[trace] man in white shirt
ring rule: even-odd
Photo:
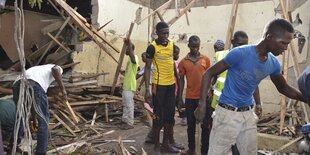
[[[32,86],[33,94],[34,94],[33,98],[35,102],[39,109],[39,113],[43,115],[38,115],[37,119],[38,121],[37,144],[36,148],[35,155],[45,155],[47,151],[48,143],[48,131],[49,113],[47,93],[47,89],[54,80],[57,82],[61,92],[63,96],[62,96],[64,100],[67,100],[67,94],[62,81],[61,77],[63,70],[61,67],[54,64],[46,64],[48,65],[35,66],[30,68],[26,70],[26,75],[27,83]],[[20,89],[21,78],[17,78],[17,79],[13,86],[13,99],[16,104],[18,104]]]

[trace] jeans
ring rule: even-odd
[[[41,113],[44,118],[43,118],[39,115],[37,116],[38,124],[37,140],[36,153],[39,154],[45,154],[47,150],[48,144],[48,130],[49,114],[48,99],[46,94],[43,88],[37,83],[33,81],[31,81],[31,84],[33,88],[34,94],[34,98],[35,102],[38,107],[39,111],[39,113]],[[13,86],[13,99],[16,104],[18,104],[19,96],[20,85],[20,81],[17,81]],[[23,130],[21,126],[20,129],[19,133],[23,133]]]
[[[195,111],[198,105],[199,99],[187,99],[186,98],[185,103],[187,118],[187,123],[188,129],[187,127],[188,142],[188,146],[191,151],[195,151],[195,137],[196,123],[196,119],[194,115],[194,111]],[[201,126],[202,130],[201,131],[201,154],[206,154],[208,153],[209,143],[210,128],[209,123],[211,117],[210,112],[210,110],[207,106],[206,111],[206,115]]]

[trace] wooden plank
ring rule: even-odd
[[[293,64],[294,70],[295,75],[296,77],[296,81],[297,79],[300,75],[301,74],[299,65],[298,63],[296,46],[297,47],[294,43],[295,42],[291,42],[290,45],[291,52],[293,59],[294,66]],[[306,123],[309,123],[309,112],[310,114],[309,108],[308,110],[303,102],[301,102],[301,106],[303,110],[303,114],[304,112],[305,117],[304,119]],[[283,15],[285,18],[285,19],[289,21],[289,19],[290,19],[287,11],[285,7],[284,8],[284,4],[283,0],[280,0],[280,3]]]
[[[62,31],[68,23],[70,21],[71,17],[68,17],[68,19],[67,17],[65,21],[58,31],[55,36],[55,38],[58,38]],[[44,57],[47,53],[50,48],[53,44],[53,42],[50,42],[45,50],[41,56],[38,60],[36,64],[36,65],[40,64],[40,63],[43,59]]]
[[[96,120],[97,112],[95,109],[91,123],[91,126],[94,126],[95,120]]]
[[[304,138],[302,137],[298,137],[300,138],[297,138],[293,140],[292,140],[278,149],[275,151],[273,152],[277,152],[276,153],[281,151],[290,146],[296,143],[302,139]]]
[[[170,0],[168,1],[159,7],[151,13],[147,15],[147,16],[140,20],[141,21],[136,22],[138,25],[142,23],[141,22],[153,15],[158,11],[160,11],[166,9],[171,5],[174,0]]]
[[[190,26],[188,14],[189,13],[185,12],[186,21],[188,26]]]
[[[118,62],[118,66],[117,66],[113,82],[111,91],[111,95],[114,95],[115,87],[118,80],[119,72],[120,74],[121,66],[122,66],[124,57],[126,52],[127,46],[124,42],[122,49]],[[130,26],[128,33],[126,37],[127,40],[129,40],[134,26],[134,23],[131,23]]]
[[[156,13],[160,20],[164,22],[164,20],[161,14],[157,11],[156,12]]]
[[[71,106],[86,106],[91,105],[104,104],[113,103],[117,103],[120,101],[116,100],[112,100],[104,101],[97,100],[93,101],[87,101],[73,102],[70,103]]]
[[[195,4],[196,0],[192,0],[184,9],[181,10],[183,11],[180,11],[179,15],[178,15],[171,19],[168,23],[170,25],[174,24],[178,19],[182,16],[189,10],[190,10],[191,7]]]
[[[58,21],[53,23],[49,25],[48,25],[41,29],[41,33],[44,35],[46,35],[46,34],[54,31],[60,28],[64,21]]]
[[[281,104],[280,122],[280,134],[282,134],[282,132],[284,125],[285,116],[287,107],[286,106],[286,98],[288,98],[284,95],[282,95]],[[288,75],[288,71],[289,55],[289,50],[287,50],[287,51],[283,53],[282,63],[283,65],[283,76],[286,81],[287,81]]]
[[[55,118],[69,131],[72,135],[76,136],[76,135],[72,129],[61,119],[60,119],[56,113],[52,110],[50,109],[49,111],[53,116]]]
[[[115,88],[118,80],[119,74],[120,73],[123,62],[124,57],[126,52],[127,46],[124,41],[121,53],[119,58],[118,65],[116,69],[114,78],[111,90],[111,95],[114,95]],[[134,23],[131,23],[130,26],[128,33],[126,37],[127,40],[129,40],[134,26]],[[108,122],[109,122],[108,115],[108,106],[109,105],[105,104],[105,121]]]
[[[77,14],[73,12],[71,7],[66,3],[61,0],[53,0],[56,2],[67,12],[67,14],[71,16],[73,20],[81,29],[82,30],[92,39],[96,42],[98,41],[97,38],[98,37],[104,42],[108,45],[118,53],[120,53],[119,52],[118,48],[111,43],[101,34],[95,29],[88,24],[89,23],[84,23],[80,20],[78,16],[75,15]],[[97,42],[101,44],[101,45],[98,46],[103,46],[103,44],[100,43],[102,42]],[[107,50],[106,52],[108,52]],[[111,54],[110,56],[112,56]]]
[[[46,34],[54,41],[64,50],[68,53],[72,52],[67,48],[54,37],[49,33]]]
[[[68,111],[71,117],[75,123],[79,123],[80,120],[79,119],[75,114],[75,113],[72,108],[68,101],[64,101],[66,102],[64,103],[66,108],[67,108]]]
[[[3,94],[12,94],[12,89],[10,89],[3,87],[0,86],[0,93]]]
[[[99,31],[106,26],[114,20],[112,19],[99,28],[98,29],[97,31]]]
[[[231,13],[230,20],[228,26],[226,38],[225,44],[225,48],[226,50],[230,49],[231,45],[231,41],[235,25],[236,18],[237,14],[238,6],[239,1],[237,0],[233,0],[232,8]]]
[[[61,68],[64,69],[69,68],[76,65],[80,63],[81,62],[73,62],[75,63],[65,64],[67,65],[62,65]]]

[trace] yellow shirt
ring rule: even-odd
[[[154,84],[163,85],[171,85],[175,83],[174,74],[174,69],[173,50],[173,41],[171,40],[170,39],[167,46],[159,45],[154,41],[151,43],[154,47],[155,48],[155,52],[153,60],[154,70],[154,75],[152,81]]]

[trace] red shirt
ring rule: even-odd
[[[184,57],[181,61],[178,66],[179,70],[179,74],[182,75],[186,76],[187,85],[186,92],[186,98],[189,99],[199,99],[200,97],[200,90],[202,77],[205,72],[210,66],[210,60],[208,57],[201,54],[200,55],[198,59],[195,63],[191,60],[188,58],[188,54],[185,58]]]

